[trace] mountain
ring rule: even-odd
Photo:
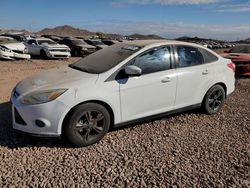
[[[87,30],[76,28],[66,25],[62,26],[60,26],[53,28],[46,28],[36,33],[36,34],[43,35],[51,35],[68,36],[92,36],[96,34],[97,33],[93,32]]]
[[[157,35],[148,35],[136,34],[138,33],[130,35],[127,37],[134,39],[142,39],[140,40],[145,39],[166,39],[162,37]]]
[[[12,29],[5,29],[7,30],[3,29],[0,29],[0,33],[19,33],[30,34],[30,32],[26,30],[22,30]]]

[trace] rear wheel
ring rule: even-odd
[[[220,85],[216,85],[211,88],[210,88],[205,97],[203,103],[203,107],[206,113],[209,114],[214,114],[218,112],[220,110],[224,103],[225,99],[225,92],[224,88]]]
[[[65,128],[65,133],[70,142],[79,147],[81,147],[91,145],[97,142],[103,138],[108,131],[110,126],[110,117],[109,113],[106,108],[101,105],[94,103],[87,103],[79,106],[75,109],[67,124]]]

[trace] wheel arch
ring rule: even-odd
[[[114,112],[111,106],[107,103],[103,101],[99,100],[87,100],[89,101],[85,101],[78,104],[72,107],[67,113],[64,117],[63,122],[62,120],[61,131],[62,136],[64,134],[64,130],[66,125],[68,121],[70,116],[71,116],[74,111],[74,109],[83,104],[90,103],[94,103],[99,104],[105,107],[108,111],[110,115],[111,120],[111,124],[110,128],[113,128],[115,120],[115,117]]]
[[[227,88],[226,84],[222,82],[218,82],[218,83],[213,84],[206,92],[204,96],[203,95],[202,104],[204,103],[204,100],[209,90],[216,85],[218,85],[222,86],[225,92],[225,98],[227,98]]]

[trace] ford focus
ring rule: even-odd
[[[174,41],[158,40],[142,40],[119,43],[103,49],[80,60],[73,64],[59,68],[45,71],[30,77],[20,82],[13,90],[11,99],[12,103],[13,123],[14,129],[37,136],[44,136],[55,137],[64,135],[76,146],[88,146],[101,140],[111,127],[118,127],[143,120],[196,108],[202,108],[206,114],[214,114],[218,112],[227,98],[235,89],[235,80],[234,75],[235,67],[231,60],[223,58],[207,48],[194,44]]]

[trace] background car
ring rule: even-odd
[[[223,57],[231,59],[235,64],[236,66],[236,75],[243,76],[250,76],[250,44],[245,44],[241,45],[238,45],[234,47],[230,50],[228,51],[224,51],[227,53],[222,54]]]
[[[119,42],[120,41],[114,40],[108,40],[106,39],[101,41],[106,45],[110,46]]]
[[[83,40],[88,44],[96,47],[98,51],[99,50],[107,47],[109,46],[105,44],[100,40],[96,40],[86,39],[88,40]]]
[[[2,58],[7,58],[12,59],[10,58],[23,59],[30,59],[30,55],[26,53],[28,53],[28,51],[26,47],[23,43],[19,42],[16,40],[10,37],[0,36],[0,40],[1,50]]]
[[[111,126],[117,127],[134,122],[190,109],[202,107],[207,114],[215,114],[220,110],[227,96],[233,92],[235,87],[234,66],[231,60],[222,57],[206,48],[199,45],[173,41],[144,40],[138,41],[119,43],[106,48],[79,60],[73,64],[38,74],[24,80],[17,85],[12,92],[13,116],[13,127],[18,130],[34,134],[52,136],[59,136],[64,133],[70,141],[77,146],[86,146],[98,142],[108,131]]]
[[[95,52],[97,50],[96,47],[88,44],[84,41],[82,39],[70,38],[65,38],[58,42],[61,44],[64,44],[68,46],[71,50],[71,55],[74,56],[85,56]]]
[[[28,40],[27,40],[25,44],[26,44],[29,53],[34,56],[39,56],[43,58],[66,58],[70,57],[70,48],[65,45],[62,45],[55,42],[50,39],[44,38],[36,38]]]

